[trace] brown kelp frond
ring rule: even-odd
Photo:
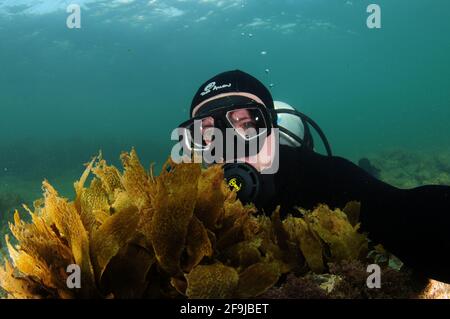
[[[239,281],[236,293],[236,296],[240,298],[250,298],[261,295],[276,284],[280,277],[281,273],[280,265],[276,262],[259,262],[250,266],[243,271],[239,275]]]
[[[186,238],[186,258],[183,262],[183,268],[184,272],[188,273],[196,266],[201,262],[204,257],[211,257],[213,253],[213,247],[207,230],[204,226],[202,222],[195,216],[193,216],[190,222]]]
[[[92,171],[101,182],[102,186],[106,192],[110,196],[114,196],[116,189],[122,190],[124,189],[121,180],[120,172],[116,167],[107,165],[105,160],[100,160],[96,166],[92,168]],[[114,197],[110,197],[109,199],[111,202],[114,201]]]
[[[186,293],[187,297],[194,299],[201,299],[210,298],[219,299],[230,298],[235,296],[239,281],[239,275],[235,269],[231,267],[223,265],[223,264],[219,262],[211,265],[200,265],[194,268],[190,273],[186,275],[187,283],[187,288]]]
[[[284,226],[289,235],[289,239],[299,250],[303,255],[309,268],[314,272],[321,273],[325,268],[323,246],[317,234],[312,229],[309,223],[304,220],[305,219],[289,217],[284,222]]]
[[[369,238],[359,232],[358,220],[360,205],[354,201],[341,210],[331,210],[327,205],[320,205],[311,211],[301,211],[301,217],[289,216],[283,220],[278,207],[271,217],[258,215],[254,205],[243,205],[225,183],[222,168],[217,165],[204,170],[197,164],[177,164],[168,159],[158,177],[145,170],[138,159],[136,152],[122,153],[123,171],[107,164],[100,154],[91,161],[75,186],[76,198],[72,201],[62,198],[49,182],[43,182],[44,197],[34,203],[34,210],[24,207],[31,216],[31,223],[24,222],[17,211],[10,227],[15,241],[6,238],[9,257],[0,268],[0,288],[12,298],[241,298],[267,297],[360,298],[404,296],[412,291],[403,289],[409,277],[401,268],[401,263],[378,245],[369,252]],[[366,287],[366,264],[380,262],[388,287],[384,292],[375,292]],[[430,294],[443,295],[444,288],[434,285],[427,288]]]
[[[157,181],[157,189],[153,204],[154,210],[153,216],[151,221],[151,238],[156,257],[161,267],[167,272],[172,275],[177,275],[181,274],[180,261],[185,245],[190,223],[194,215],[193,216],[197,195],[197,186],[201,171],[200,165],[196,164],[176,165],[168,161]]]
[[[366,236],[363,235],[358,232],[359,225],[352,226],[344,212],[338,209],[331,213],[329,208],[325,205],[320,205],[311,213],[305,215],[305,219],[308,223],[313,231],[328,245],[331,252],[330,261],[349,260],[357,259],[366,255],[368,251],[368,244]]]
[[[43,184],[45,204],[45,210],[47,215],[58,231],[60,235],[62,235],[67,242],[68,247],[71,249],[74,261],[81,269],[82,283],[89,292],[93,287],[94,280],[92,264],[90,259],[88,234],[83,224],[80,214],[73,202],[69,202],[65,199],[61,198],[53,187],[45,180]]]
[[[122,163],[124,167],[124,171],[121,177],[121,183],[128,194],[130,199],[139,210],[143,209],[151,206],[151,198],[155,186],[152,182],[151,177],[147,173],[141,164],[134,149],[129,153],[123,153],[121,156]]]
[[[100,279],[105,269],[113,257],[117,255],[121,249],[125,246],[136,236],[135,231],[139,221],[139,216],[137,208],[133,206],[129,206],[104,219],[101,225],[95,231],[91,237],[90,244],[90,249],[92,261],[97,275],[96,277]]]
[[[228,192],[227,186],[223,183],[224,178],[223,171],[220,166],[216,165],[207,170],[202,171],[198,184],[197,202],[195,208],[195,214],[200,221],[207,227],[210,228],[215,227],[217,223],[220,223],[224,216],[224,202]]]

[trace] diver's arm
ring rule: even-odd
[[[277,179],[279,190],[277,198],[284,207],[296,205],[307,208],[311,208],[320,203],[325,203],[332,207],[344,207],[348,201],[356,200],[361,202],[361,208],[360,217],[362,229],[368,232],[371,239],[380,243],[409,266],[429,277],[443,281],[450,282],[450,266],[443,261],[450,250],[450,186],[425,186],[407,190],[399,189],[378,180],[362,169],[348,160],[338,157],[328,157],[309,151],[288,148],[281,150],[280,156],[281,166]]]

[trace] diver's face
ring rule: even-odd
[[[190,136],[185,139],[194,145],[194,157],[206,167],[214,164],[233,163],[245,163],[253,167],[260,172],[270,172],[273,167],[277,167],[278,163],[278,135],[270,133],[270,131],[274,132],[274,128],[271,122],[271,118],[264,113],[264,104],[255,101],[261,105],[248,105],[223,107],[207,112],[199,112],[200,108],[195,109],[192,114],[193,119],[182,124],[183,127],[188,129]],[[245,143],[245,153],[235,152],[243,149],[236,145],[236,143]],[[231,142],[215,140],[218,138],[228,138],[234,139]],[[241,138],[236,138],[235,134],[227,133],[228,130],[234,130]],[[222,150],[215,149],[218,145]],[[227,147],[231,147],[229,153]],[[269,134],[267,134],[270,126]]]

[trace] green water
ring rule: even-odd
[[[86,162],[101,149],[107,161],[117,164],[120,152],[135,146],[143,162],[161,164],[168,156],[174,142],[170,139],[171,130],[187,118],[191,99],[200,84],[215,74],[226,70],[239,68],[261,79],[266,85],[273,84],[273,98],[290,103],[316,120],[328,136],[335,153],[353,160],[392,148],[402,148],[431,154],[450,145],[450,2],[446,0],[339,0],[214,0],[192,1],[160,0],[156,1],[122,0],[97,1],[93,0],[64,1],[0,0],[0,192],[18,193],[26,202],[40,195],[40,181],[47,177],[66,197],[70,195],[73,181],[79,177]],[[81,3],[81,29],[69,29],[66,25],[68,3]],[[369,29],[366,24],[368,5],[373,2],[381,6],[382,29]]]

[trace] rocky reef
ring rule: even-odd
[[[444,151],[424,153],[401,150],[388,150],[371,157],[370,161],[379,171],[379,178],[391,184],[401,188],[410,188],[419,186],[432,184],[437,185],[450,185],[450,151]]]
[[[381,245],[375,245],[358,229],[359,203],[351,202],[341,209],[332,210],[325,205],[319,205],[312,211],[298,209],[298,214],[281,219],[279,210],[274,211],[271,217],[259,215],[254,206],[242,204],[225,184],[221,167],[215,166],[203,171],[198,164],[176,164],[168,160],[158,177],[153,174],[153,169],[145,170],[134,150],[121,156],[123,171],[107,164],[100,155],[91,161],[78,181],[74,183],[76,195],[73,200],[63,199],[47,181],[43,182],[44,197],[34,202],[34,208],[24,207],[30,217],[29,223],[16,211],[10,227],[14,242],[6,235],[8,254],[0,268],[0,287],[8,298],[314,298],[396,298],[443,297],[449,286],[437,286],[427,280],[415,278],[396,258],[384,250]],[[384,284],[380,290],[367,287],[367,265],[376,263],[380,266]],[[75,288],[69,284],[72,276],[71,265],[78,269],[81,286]]]

